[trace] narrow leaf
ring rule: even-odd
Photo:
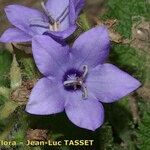
[[[16,59],[16,58],[15,54],[13,57],[13,61],[11,66],[10,73],[11,87],[12,90],[16,89],[17,87],[21,86],[22,82],[21,73],[21,68],[20,70],[19,65]]]

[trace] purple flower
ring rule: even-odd
[[[61,112],[65,110],[68,117],[74,124],[82,128],[85,128],[93,131],[102,125],[104,118],[104,109],[101,102],[106,103],[110,103],[116,101],[125,96],[136,89],[141,85],[140,82],[128,74],[122,71],[113,65],[107,63],[103,64],[107,57],[109,52],[110,43],[107,30],[105,27],[96,27],[81,35],[75,42],[71,49],[69,46],[63,46],[55,42],[54,40],[47,36],[38,36],[33,39],[33,52],[34,58],[38,68],[45,77],[39,80],[33,89],[28,103],[26,109],[27,113],[38,115],[48,115],[57,113]]]
[[[64,39],[71,35],[75,30],[76,28],[76,24],[75,22],[79,13],[82,8],[84,4],[84,0],[48,0],[46,4],[43,3],[45,2],[41,2],[41,6],[43,10],[42,12],[39,11],[35,9],[33,9],[19,5],[10,5],[5,8],[5,11],[8,18],[10,22],[14,27],[7,29],[3,34],[0,39],[1,42],[26,42],[31,41],[32,37],[36,35],[40,35],[45,34],[50,36],[56,39]]]

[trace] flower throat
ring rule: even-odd
[[[68,11],[68,6],[65,8],[59,17],[55,19],[51,16],[49,12],[45,6],[44,2],[41,2],[41,5],[44,12],[48,19],[48,24],[50,25],[46,25],[44,24],[45,22],[41,20],[38,20],[41,22],[37,23],[35,23],[33,22],[37,20],[38,19],[34,19],[32,24],[32,21],[30,25],[32,27],[36,26],[34,27],[39,27],[43,28],[48,29],[51,31],[58,31],[60,27],[60,24],[64,21],[67,16],[69,12]]]
[[[88,66],[86,65],[83,66],[83,71],[81,72],[75,69],[72,69],[66,72],[65,76],[64,74],[63,84],[66,90],[71,91],[81,90],[83,94],[82,93],[82,98],[85,99],[89,98],[88,97],[88,92],[86,87],[85,82],[88,72]]]
[[[60,25],[67,16],[68,14],[68,10],[67,12],[68,7],[69,6],[67,6],[58,18],[54,19],[50,14],[45,6],[44,2],[41,2],[41,5],[43,9],[45,14],[47,15],[49,23],[49,29],[54,31],[58,31]]]

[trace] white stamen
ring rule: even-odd
[[[45,6],[44,0],[43,2],[42,0],[41,5],[45,13],[49,19],[49,21],[51,25],[55,23],[55,21],[50,14]]]
[[[78,83],[77,82],[76,80],[67,80],[69,81],[64,81],[63,85],[64,83],[64,86],[70,86]]]
[[[51,24],[49,24],[49,30],[52,31],[53,31],[53,28]]]
[[[88,97],[88,91],[85,85],[86,84],[82,84],[82,93],[83,91],[82,97],[83,99],[87,99]]]
[[[53,26],[53,31],[58,31],[59,27],[59,23],[57,22],[55,22]]]

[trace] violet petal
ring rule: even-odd
[[[121,70],[115,66],[110,64],[102,64],[104,65],[100,65],[95,68],[90,72],[86,81],[86,84],[89,91],[95,95],[101,102],[110,103],[120,99],[121,98],[127,95],[137,89],[141,84],[140,82],[125,72]]]
[[[92,68],[104,62],[108,55],[109,51],[110,44],[109,37],[106,27],[102,26],[103,27],[96,27],[82,34],[75,42],[72,48],[71,54],[72,52],[72,56],[74,59],[74,61],[75,67],[79,68],[86,64],[90,68]]]
[[[78,16],[81,10],[84,6],[85,4],[85,0],[72,0],[74,4],[76,13],[76,16]]]
[[[50,15],[51,15],[56,21],[58,17],[59,18],[64,11],[65,9],[66,11],[66,13],[62,15],[61,19],[58,20],[64,19],[63,20],[60,25],[60,30],[62,31],[68,28],[69,26],[69,0],[48,0],[46,4],[46,7]],[[66,9],[67,7],[67,11]],[[65,16],[66,14],[66,18]]]
[[[31,35],[33,35],[36,33],[33,33],[30,27],[30,24],[31,20],[40,19],[44,19],[44,14],[39,11],[35,9],[33,9],[20,5],[10,5],[6,7],[5,10],[7,17],[12,24],[23,31]]]
[[[88,99],[84,100],[83,100],[81,96],[82,94],[79,92],[73,92],[75,93],[71,93],[71,95],[68,99],[65,105],[65,110],[68,117],[74,124],[82,128],[88,129],[93,131],[100,127],[102,124],[104,120],[104,110],[102,104],[95,99],[96,98],[89,97]]]
[[[24,31],[19,30],[21,29],[14,28],[10,28],[6,30],[0,38],[0,41],[3,42],[7,43],[8,42],[26,42],[31,41],[32,37],[24,32]]]
[[[68,37],[76,30],[76,26],[70,26],[70,27],[63,31],[53,32],[55,31],[48,31],[43,34],[45,35],[49,35],[49,36],[54,38],[56,40],[62,40]]]
[[[51,38],[47,36],[43,35],[40,36],[35,36],[32,41],[32,49],[34,58],[37,66],[43,75],[48,76],[59,77],[59,79],[64,72],[64,71],[67,66],[65,65],[68,63],[69,57],[69,48],[66,44],[66,46],[63,46],[55,41]]]
[[[33,89],[30,96],[29,101],[26,107],[26,111],[31,114],[38,115],[48,115],[58,113],[63,111],[64,109],[64,94],[62,93],[61,92],[62,87],[59,87],[55,82],[50,80],[46,78],[43,78],[39,80]]]

